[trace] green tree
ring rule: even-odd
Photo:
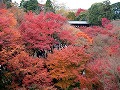
[[[116,2],[118,3],[115,3],[110,6],[112,6],[113,14],[114,12],[113,19],[120,19],[120,2]]]
[[[55,10],[51,1],[49,0],[47,0],[45,6],[45,12],[51,12],[55,13]]]
[[[26,1],[22,0],[20,4],[20,6],[22,9],[23,7],[26,12],[30,11],[34,12],[38,12],[38,7],[39,9],[38,2],[37,0],[30,0]]]
[[[0,1],[6,5],[6,8],[11,8],[12,6],[11,2],[12,4],[12,0],[2,0]]]
[[[75,13],[73,12],[68,12],[67,18],[70,20],[75,20]]]
[[[25,0],[22,0],[20,3],[20,7],[23,8],[25,8],[23,6],[25,2]]]
[[[111,4],[109,0],[107,0],[102,3],[104,4],[103,11],[103,16],[109,19],[110,20],[114,19],[113,18],[113,13],[112,8],[110,4]]]
[[[88,20],[90,24],[97,25],[101,25],[101,20],[102,18],[106,18],[110,20],[113,18],[113,13],[110,3],[110,1],[108,0],[106,1],[105,1],[102,3],[96,3],[92,4],[88,11]]]

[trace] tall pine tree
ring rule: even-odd
[[[45,6],[45,12],[51,12],[55,13],[55,10],[51,1],[52,0],[47,0]]]

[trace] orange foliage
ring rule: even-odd
[[[21,23],[24,18],[25,13],[23,9],[17,7],[17,6],[13,6],[7,10],[9,10],[9,12],[13,13],[14,17],[16,18],[18,26],[20,23],[21,25]]]
[[[81,32],[77,33],[78,38],[79,37],[83,37],[87,39],[90,44],[92,44],[93,40],[93,39],[88,36],[88,35],[83,32]]]
[[[9,60],[14,57],[15,57],[15,55],[19,53],[22,49],[22,46],[20,44],[20,36],[18,32],[13,30],[4,30],[4,31],[0,33],[0,38],[1,42],[0,46],[1,46],[0,56],[1,54],[0,60],[1,58],[0,63],[0,64],[4,64],[8,62],[8,60]]]
[[[0,11],[0,28],[4,28],[5,27],[9,28],[10,27],[14,27],[17,23],[16,19],[14,17],[12,12],[11,14],[8,10],[2,9]]]
[[[88,44],[86,45],[91,45],[93,41],[94,40],[90,37],[89,36],[89,35],[81,31],[79,30],[81,29],[78,29],[72,26],[65,24],[63,27],[64,29],[70,31],[71,34],[75,37],[74,41],[75,43],[73,44],[77,45],[81,45],[80,46],[85,45]]]
[[[94,76],[90,71],[86,69],[86,65],[90,58],[90,55],[86,53],[85,54],[84,48],[76,47],[69,46],[68,48],[63,49],[59,51],[55,51],[55,53],[54,54],[50,54],[48,57],[48,61],[46,62],[48,67],[50,71],[50,73],[49,71],[51,77],[59,81],[55,84],[55,85],[65,89],[65,88],[69,87],[69,86],[74,84],[74,83],[79,81],[82,86],[81,89],[85,87],[90,88],[88,89],[92,88],[87,86],[91,85],[92,87],[92,81],[94,80],[90,79],[90,78]],[[83,71],[86,70],[86,73],[84,77]],[[89,79],[89,83],[88,81]]]
[[[13,14],[9,13],[7,10],[3,9],[1,9],[0,12],[0,56],[1,54],[0,59],[1,59],[0,64],[4,64],[8,62],[6,61],[9,60],[13,57],[20,52],[20,49],[23,48],[19,45],[22,44],[21,41],[21,36],[19,32],[17,30],[13,29],[16,24],[16,19],[14,19]]]
[[[10,13],[6,10],[5,9],[1,9],[0,12],[0,66],[1,64],[0,70],[2,66],[4,68],[6,69],[4,70],[3,71],[2,76],[5,77],[0,79],[2,81],[3,79],[3,82],[0,83],[6,84],[4,86],[8,88],[9,89],[17,86],[18,85],[12,82],[13,83],[10,83],[14,85],[9,85],[5,83],[4,82],[9,82],[11,80],[12,72],[14,72],[9,70],[10,68],[9,61],[13,60],[11,59],[13,58],[20,53],[23,49],[21,40],[21,36],[18,30],[14,29],[16,25],[16,23],[17,23],[15,18],[14,18],[12,13]]]

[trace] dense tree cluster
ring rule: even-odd
[[[43,12],[39,13],[27,12],[23,12],[23,10],[14,6],[9,9],[0,9],[0,90],[119,90],[120,88],[120,27],[116,27],[112,25],[110,20],[106,17],[109,12],[105,12],[106,16],[100,16],[99,23],[101,23],[101,26],[95,26],[75,28],[75,27],[69,25],[66,18],[58,14],[49,11],[45,13]],[[101,10],[108,10],[109,8],[109,2],[102,3],[98,3],[91,6],[93,10],[94,8],[99,9],[95,6],[100,5],[102,9],[98,8]],[[81,17],[81,13],[86,12],[85,10],[79,9],[76,15]],[[100,12],[96,10],[95,14]],[[104,4],[108,6],[104,8]],[[94,17],[98,18],[97,16]]]
[[[103,19],[101,18],[106,18],[110,20],[113,20],[120,19],[120,14],[119,16],[120,12],[120,2],[115,3],[111,5],[110,1],[108,0],[106,0],[106,1],[98,3],[96,3],[92,4],[90,8],[87,10],[82,9],[80,8],[75,12],[69,12],[67,16],[68,19],[70,20],[83,21],[87,21],[92,25],[102,25],[101,20]]]
[[[88,17],[89,23],[95,25],[101,25],[101,19],[105,17],[106,18],[107,18],[111,20],[113,16],[112,8],[111,7],[109,3],[110,2],[105,2],[103,3],[96,3],[91,6],[88,11],[89,12],[88,15],[89,13]]]
[[[38,0],[26,0],[28,1],[22,0],[20,4],[20,6],[22,9],[23,7],[26,12],[31,11],[37,13],[37,14],[40,13],[41,9],[41,6],[39,5]],[[42,8],[44,8],[44,12],[54,12],[55,14],[55,8],[54,10],[53,3],[50,1],[52,0],[47,0],[45,4],[45,6],[44,4]]]
[[[120,15],[120,6],[119,2],[111,5],[110,1],[108,0],[107,0],[101,3],[95,3],[92,5],[91,6],[88,10],[88,20],[90,24],[97,25],[101,25],[102,24],[101,21],[102,18],[109,18],[107,19],[111,20],[115,19],[113,20],[120,19],[119,15],[120,17],[119,13]]]
[[[23,7],[26,12],[27,12],[31,10],[32,11],[37,13],[38,7],[39,9],[38,2],[37,0],[27,0],[29,1],[22,0],[20,4],[20,6],[22,9]]]

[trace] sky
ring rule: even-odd
[[[67,8],[74,9],[83,8],[81,9],[86,9],[90,8],[90,6],[94,3],[98,2],[102,2],[106,0],[50,0],[52,1],[56,1],[56,3],[61,4],[63,3]],[[113,3],[120,2],[120,0],[110,0],[111,4]],[[39,3],[44,4],[46,1],[47,0],[38,0]],[[20,3],[21,0],[12,0],[13,2],[17,1],[15,2]]]

